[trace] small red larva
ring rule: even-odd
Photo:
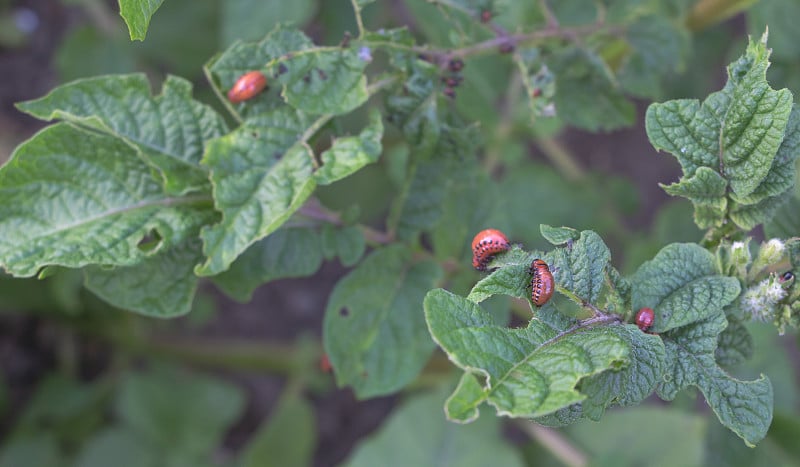
[[[253,98],[263,90],[267,84],[267,79],[260,71],[250,71],[239,78],[229,91],[227,95],[229,100],[233,103],[238,103]]]
[[[474,238],[472,242],[473,259],[472,262],[474,267],[478,270],[485,270],[488,263],[495,254],[506,251],[511,247],[507,238],[501,231],[494,229],[485,229],[478,233]]]
[[[638,327],[644,332],[648,332],[654,322],[654,310],[650,308],[646,307],[641,309],[636,313],[635,318],[635,322]]]
[[[554,289],[554,279],[547,263],[542,260],[537,258],[532,261],[530,268],[530,272],[532,276],[530,284],[531,286],[531,301],[538,307],[543,306],[552,296]]]
[[[332,369],[332,365],[327,354],[323,353],[320,358],[319,365],[320,370],[325,373],[330,373]]]

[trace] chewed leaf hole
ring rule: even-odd
[[[159,247],[163,240],[163,239],[159,233],[156,229],[151,229],[147,234],[143,236],[141,240],[138,242],[137,247],[142,251],[147,253],[155,251]]]

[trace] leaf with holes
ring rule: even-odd
[[[159,96],[151,96],[149,81],[144,74],[131,74],[96,77],[78,80],[58,87],[42,98],[18,104],[19,109],[37,118],[48,121],[59,119],[115,137],[137,149],[144,160],[158,170],[168,193],[179,195],[189,191],[208,190],[208,172],[200,163],[206,141],[226,133],[227,128],[222,118],[212,108],[191,99],[192,84],[183,79],[169,75]]]
[[[92,264],[119,266],[134,265],[153,255],[169,249],[196,235],[199,227],[211,221],[215,215],[207,195],[194,195],[174,197],[165,193],[160,183],[152,177],[150,167],[141,160],[132,147],[114,137],[80,129],[68,123],[59,123],[43,130],[17,148],[9,162],[0,169],[0,192],[4,201],[0,207],[0,264],[10,273],[17,276],[31,276],[44,266],[55,265],[77,268]],[[138,244],[153,234],[161,240],[156,245],[145,249]]]
[[[430,289],[442,274],[440,267],[432,261],[414,262],[408,250],[398,244],[374,251],[355,269],[339,281],[331,295],[325,313],[323,335],[326,352],[334,368],[338,385],[351,385],[359,398],[367,398],[394,392],[409,383],[423,367],[434,347],[426,331],[422,307],[422,300],[426,291]]]
[[[370,61],[351,48],[335,47],[317,47],[302,31],[278,25],[260,42],[236,42],[221,55],[207,64],[206,69],[219,85],[218,90],[223,95],[245,73],[255,70],[261,71],[267,78],[268,84],[275,82],[282,86],[281,95],[290,106],[307,113],[319,115],[326,114],[342,114],[354,110],[368,99],[367,82],[364,70]],[[259,112],[266,100],[259,98],[258,104],[249,109],[253,103],[248,101],[235,107],[249,116]]]
[[[193,273],[194,266],[202,259],[201,242],[195,237],[163,253],[149,258],[136,265],[108,269],[97,265],[85,269],[85,282],[86,288],[114,306],[153,317],[168,318],[184,315],[190,311],[198,284],[198,279]]]

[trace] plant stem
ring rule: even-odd
[[[756,0],[699,0],[692,8],[686,19],[686,23],[688,28],[693,31],[698,31],[725,20],[754,4]]]
[[[353,8],[356,21],[358,30],[358,37],[361,38],[364,36],[365,29],[364,28],[363,19],[361,13],[361,9],[358,4],[356,0],[350,0]]]
[[[560,38],[573,40],[578,37],[595,33],[605,29],[612,33],[619,33],[618,28],[610,27],[598,22],[593,24],[568,28],[563,28],[559,26],[548,26],[533,32],[517,34],[502,35],[458,49],[446,50],[440,50],[417,46],[410,49],[416,52],[430,57],[440,64],[445,64],[454,59],[490,52],[503,45],[528,44],[551,38]],[[398,48],[395,44],[379,44],[389,48]]]
[[[174,359],[202,366],[230,369],[264,371],[277,374],[288,375],[292,373],[296,366],[293,357],[295,353],[293,347],[273,344],[258,343],[235,340],[222,340],[174,338],[167,339],[150,339],[134,343],[129,350],[163,358]]]
[[[586,466],[588,462],[586,454],[582,452],[556,430],[537,425],[530,421],[516,420],[517,426],[531,438],[536,441],[567,466],[572,467],[582,467]]]
[[[114,346],[126,353],[142,356],[168,359],[216,368],[263,371],[287,376],[297,369],[296,352],[295,345],[266,344],[240,340],[222,339],[192,338],[169,336],[154,337],[142,336],[135,326],[126,326],[124,322],[120,326],[109,327],[107,323],[86,324],[77,322],[70,322],[70,328],[79,333],[97,338]],[[137,320],[125,322],[130,325],[137,325]]]
[[[548,137],[537,137],[534,141],[539,150],[544,154],[561,174],[567,179],[571,181],[577,181],[582,179],[586,176],[584,171],[569,151],[560,143],[555,139]]]

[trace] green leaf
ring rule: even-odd
[[[38,385],[34,394],[26,403],[24,410],[15,425],[11,438],[41,435],[43,426],[48,426],[48,431],[64,442],[76,444],[81,442],[103,424],[108,396],[108,386],[99,383],[84,384],[54,373],[45,377]]]
[[[348,267],[355,265],[362,257],[366,249],[366,245],[364,236],[360,228],[356,226],[350,226],[342,228],[335,228],[328,223],[323,229],[322,236],[322,250],[326,259],[331,259],[338,255],[343,266]]]
[[[249,247],[231,266],[227,271],[213,277],[212,281],[227,294],[240,302],[249,302],[255,289],[261,285],[276,279],[303,277],[312,275],[320,268],[323,259],[319,235],[313,229],[301,228],[285,228],[277,231]]]
[[[761,183],[749,196],[738,196],[733,192],[730,197],[739,204],[754,204],[767,198],[776,196],[791,190],[795,184],[795,162],[800,152],[800,107],[793,105],[786,128],[784,137],[768,173]]]
[[[128,27],[131,40],[137,40],[144,41],[151,18],[158,8],[160,7],[164,0],[119,0],[120,14],[124,19]]]
[[[270,30],[275,26],[281,23],[302,26],[310,20],[315,13],[316,5],[313,0],[298,0],[294,1],[274,0],[225,0],[221,6],[222,10],[221,33],[223,45],[227,45],[237,40],[254,40],[260,38],[266,30]]]
[[[723,224],[728,203],[726,197],[727,181],[717,172],[707,167],[699,167],[692,176],[685,177],[679,182],[667,186],[660,185],[668,195],[681,196],[690,199],[695,206],[695,222],[701,228],[719,227]]]
[[[581,232],[580,237],[571,246],[559,249],[554,253],[552,262],[550,266],[557,284],[570,290],[579,297],[592,303],[597,301],[604,285],[605,269],[610,260],[610,251],[597,233],[588,230]]]
[[[329,299],[326,309],[323,332],[326,351],[334,368],[338,385],[351,385],[360,399],[391,393],[408,384],[419,372],[429,357],[434,347],[427,333],[421,309],[423,296],[441,276],[442,270],[433,261],[410,262],[409,252],[398,244],[375,251],[337,284]]]
[[[261,70],[270,79],[274,79],[283,86],[281,95],[288,104],[297,109],[312,114],[344,114],[363,104],[368,99],[367,82],[364,71],[369,61],[360,57],[358,51],[351,48],[331,47],[317,47],[300,30],[278,26],[259,42],[244,43],[236,42],[206,68],[219,79],[221,93],[226,92],[242,74],[252,70]]]
[[[397,236],[402,239],[410,239],[420,231],[430,229],[436,225],[444,211],[444,203],[451,191],[458,188],[462,177],[472,177],[478,168],[475,153],[477,143],[474,127],[458,128],[443,124],[433,156],[428,159],[420,160],[421,154],[415,153],[417,160],[401,193],[396,202],[389,222],[390,226],[396,225]]]
[[[82,130],[64,122],[46,128],[17,148],[9,162],[0,169],[0,192],[5,202],[0,209],[0,230],[5,233],[0,241],[0,262],[12,275],[31,276],[44,266],[55,265],[77,268],[92,264],[127,266],[136,264],[148,257],[182,243],[196,234],[199,226],[210,222],[215,215],[204,196],[171,197],[164,193],[159,183],[152,178],[150,168],[137,157],[135,150],[116,138]],[[145,250],[138,244],[149,236],[156,236],[161,242]]]
[[[398,126],[403,132],[405,138],[414,150],[415,156],[421,160],[431,156],[437,147],[442,130],[442,112],[439,105],[437,81],[439,77],[439,69],[432,64],[422,61],[414,61],[412,67],[412,74],[407,78],[402,87],[398,92],[387,97],[386,106],[388,114],[387,119]]]
[[[707,426],[706,420],[702,416],[681,412],[672,408],[639,407],[622,411],[610,412],[598,423],[581,423],[569,428],[568,433],[592,460],[591,465],[642,466],[646,465],[677,466],[703,465],[704,446],[703,441]]]
[[[479,303],[495,295],[506,295],[521,299],[528,299],[530,295],[530,274],[529,270],[533,259],[543,257],[540,252],[527,252],[514,244],[508,252],[495,255],[494,259],[488,264],[488,268],[498,268],[474,285],[467,298],[475,303]]]
[[[442,396],[436,393],[417,396],[401,405],[377,432],[357,445],[351,456],[343,465],[350,467],[365,467],[380,466],[393,467],[418,466],[467,467],[493,465],[512,467],[520,467],[524,465],[515,449],[502,437],[499,419],[486,417],[468,426],[457,425],[447,422],[443,417],[435,415],[441,410]]]
[[[176,456],[184,457],[201,461],[207,459],[216,448],[226,430],[240,415],[244,406],[244,399],[241,389],[228,383],[202,376],[189,374],[175,370],[169,371],[165,370],[148,374],[140,373],[128,373],[116,402],[116,411],[122,423],[139,437]]]
[[[114,427],[105,429],[99,432],[83,446],[77,458],[75,465],[83,467],[104,467],[110,465],[121,467],[158,467],[159,460],[154,448],[130,429]]]
[[[496,184],[492,182],[487,174],[475,164],[470,169],[460,172],[458,178],[453,180],[442,203],[442,214],[430,234],[431,242],[437,259],[444,260],[455,258],[462,258],[467,265],[472,253],[470,247],[470,242],[476,232],[483,230],[493,215],[497,200],[496,191]]]
[[[701,104],[696,100],[677,100],[649,106],[646,116],[646,129],[651,142],[657,149],[671,152],[681,164],[684,175],[680,183],[666,188],[669,193],[689,197],[696,206],[695,218],[701,227],[721,226],[727,216],[743,229],[749,229],[769,218],[780,203],[775,197],[793,186],[793,165],[800,140],[800,114],[793,112],[791,93],[786,89],[774,91],[766,81],[766,71],[769,65],[765,34],[760,41],[750,41],[745,55],[728,67],[728,81],[724,89],[711,95]]]
[[[78,80],[58,87],[42,98],[18,104],[19,109],[37,118],[48,121],[60,119],[118,138],[136,148],[143,159],[160,172],[167,192],[177,195],[208,188],[208,173],[200,164],[205,142],[228,132],[223,119],[212,108],[191,99],[192,84],[181,78],[170,76],[165,81],[160,95],[151,97],[149,81],[144,74],[130,74],[97,77]]]
[[[558,115],[568,124],[591,131],[608,131],[632,124],[635,117],[635,110],[633,104],[627,100],[612,80],[611,73],[601,58],[582,48],[571,47],[565,49],[549,61],[556,78],[555,104]]]
[[[541,234],[546,240],[554,245],[568,244],[579,239],[581,234],[578,230],[567,227],[554,227],[544,224],[540,224],[540,230]]]
[[[625,407],[638,404],[654,392],[657,384],[661,382],[666,364],[666,352],[663,342],[658,336],[644,333],[636,326],[632,325],[610,327],[618,337],[626,341],[631,350],[630,364],[623,369],[607,371],[590,377],[581,383],[581,389],[588,397],[582,404],[583,414],[595,421],[599,420],[606,408],[613,404]]]
[[[770,380],[763,375],[755,381],[740,381],[725,373],[716,363],[714,357],[718,336],[728,324],[721,310],[705,319],[672,331],[663,336],[667,352],[667,378],[658,389],[659,396],[666,400],[672,400],[682,390],[691,385],[697,386],[703,393],[708,403],[722,424],[742,438],[748,446],[753,446],[765,437],[772,418],[773,391]]]
[[[539,319],[533,319],[527,327],[511,329],[495,325],[492,317],[473,302],[441,289],[428,292],[424,302],[426,318],[431,335],[457,366],[484,379],[484,392],[471,391],[477,398],[471,401],[462,400],[465,392],[459,391],[461,414],[471,414],[469,407],[476,407],[485,400],[496,408],[498,415],[517,417],[536,417],[546,415],[584,400],[587,396],[577,389],[579,382],[585,378],[613,368],[618,369],[629,362],[629,346],[609,326],[600,326],[578,329],[560,333]]]
[[[335,115],[348,113],[363,104],[369,96],[367,89],[367,79],[363,72],[370,60],[361,56],[358,51],[351,48],[331,47],[307,47],[286,54],[269,62],[266,66],[267,74],[277,76],[277,80],[284,86],[282,95],[288,104],[302,111],[312,114],[331,114]]]
[[[655,321],[652,327],[653,332],[659,333],[705,319],[723,308],[734,300],[740,292],[739,282],[735,278],[716,275],[713,255],[698,245],[674,243],[663,248],[654,259],[644,263],[636,273],[633,280],[632,306],[635,311],[647,306],[655,311]]]
[[[370,123],[358,136],[335,139],[331,147],[320,155],[322,165],[314,174],[316,182],[321,185],[327,185],[350,175],[366,165],[375,162],[380,157],[382,149],[381,140],[383,129],[380,112],[374,111],[370,113]]]
[[[753,228],[772,219],[781,207],[787,200],[787,196],[777,196],[766,198],[755,204],[743,205],[733,201],[730,205],[729,215],[731,220],[737,225],[743,229],[748,230]]]
[[[35,436],[17,438],[4,443],[2,451],[0,451],[0,467],[15,467],[28,465],[61,467],[66,465],[66,460],[59,450],[58,441],[52,434],[45,433]]]
[[[263,424],[251,438],[243,450],[241,456],[240,467],[269,467],[296,466],[311,465],[316,441],[316,430],[313,409],[310,404],[298,395],[286,393],[279,401],[276,407],[272,409],[269,420]]]
[[[203,163],[210,168],[216,208],[224,214],[220,223],[203,229],[204,252],[209,259],[195,271],[200,275],[214,275],[227,270],[231,263],[252,244],[276,230],[305,202],[316,186],[313,176],[313,155],[309,146],[300,138],[309,125],[307,116],[282,106],[263,116],[256,125],[245,125],[227,135],[209,142]]]
[[[664,15],[647,15],[639,18],[626,27],[626,38],[634,52],[625,61],[618,73],[621,84],[626,91],[637,96],[655,98],[661,94],[661,84],[665,77],[672,73],[684,71],[684,57],[688,51],[689,37],[686,30],[679,26],[679,22],[671,20]]]
[[[464,371],[458,384],[451,395],[445,402],[445,413],[448,420],[460,423],[470,423],[478,419],[479,415],[478,408],[473,401],[485,399],[487,395],[476,375]]]
[[[170,318],[180,316],[190,312],[199,280],[193,273],[194,267],[202,258],[200,241],[194,237],[162,254],[148,258],[136,265],[111,269],[95,266],[85,269],[85,286],[93,293],[114,306],[146,315],[151,317]]]
[[[718,276],[707,276],[695,279],[690,282],[685,283],[665,297],[655,306],[656,314],[656,323],[650,328],[654,332],[664,332],[702,319],[717,310],[721,309],[729,304],[739,296],[740,286],[737,278]]]
[[[715,359],[719,365],[729,367],[738,365],[751,358],[754,352],[753,345],[753,337],[742,323],[729,319],[728,326],[718,335],[717,347],[715,351]]]

